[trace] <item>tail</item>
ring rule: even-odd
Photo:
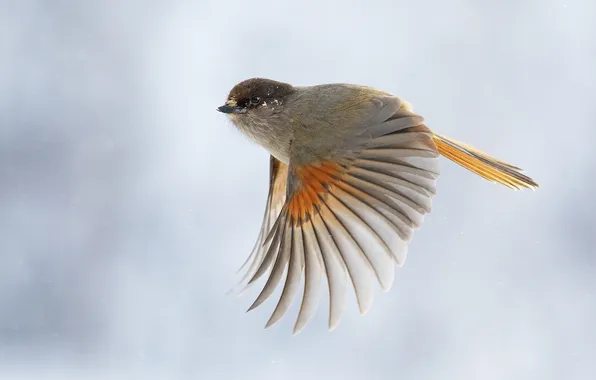
[[[513,189],[518,190],[524,188],[528,188],[533,190],[539,186],[533,179],[523,174],[521,169],[490,156],[473,147],[438,134],[434,133],[433,139],[440,154],[454,162],[491,182],[499,183]]]

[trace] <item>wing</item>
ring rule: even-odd
[[[293,334],[302,330],[316,311],[322,277],[326,275],[330,299],[329,330],[336,328],[344,312],[349,281],[354,289],[361,314],[366,313],[372,304],[375,278],[385,292],[392,288],[395,266],[402,266],[406,258],[407,244],[414,230],[421,226],[424,215],[430,212],[438,170],[438,154],[431,131],[424,125],[422,117],[412,113],[403,101],[396,97],[383,97],[376,109],[385,116],[372,115],[368,120],[375,120],[375,124],[356,128],[339,152],[325,159],[299,166],[291,162],[288,171],[286,196],[278,216],[254,262],[258,263],[251,274],[250,284],[267,273],[267,280],[261,292],[249,310],[256,308],[270,297],[287,271],[282,293],[275,309],[265,327],[271,326],[283,317],[297,294],[303,275],[305,280],[303,297]]]
[[[262,263],[263,257],[269,248],[270,242],[265,242],[265,239],[278,217],[286,198],[286,182],[288,170],[288,166],[270,155],[270,173],[269,190],[260,231],[255,244],[250,254],[247,259],[239,270],[239,272],[247,268],[245,273],[240,282],[242,283],[255,274],[258,265]],[[249,284],[247,284],[241,291],[247,290]]]

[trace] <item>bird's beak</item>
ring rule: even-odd
[[[217,108],[218,111],[227,114],[242,114],[246,112],[246,108],[235,106],[224,105]]]

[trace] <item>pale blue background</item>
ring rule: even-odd
[[[596,379],[596,208],[593,200],[595,183],[596,97],[596,2],[588,0],[460,1],[294,1],[0,0],[0,379],[483,379]],[[326,293],[316,317],[298,338],[290,337],[296,311],[270,330],[262,329],[275,302],[245,315],[256,291],[240,299],[225,296],[257,235],[267,189],[268,154],[244,138],[216,110],[236,82],[255,75],[301,84],[348,82],[375,86],[407,98],[437,131],[470,143],[526,169],[542,186],[537,192],[517,193],[484,181],[444,160],[433,211],[414,238],[407,261],[390,293],[378,296],[368,316],[360,318],[353,303],[337,331],[326,332]]]

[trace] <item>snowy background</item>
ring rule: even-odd
[[[593,198],[595,184],[596,93],[596,3],[589,0],[325,1],[85,0],[0,0],[0,380],[41,379],[532,379],[596,379],[596,209]],[[407,98],[435,130],[483,149],[524,168],[542,187],[536,192],[515,192],[483,181],[444,159],[433,210],[411,244],[409,257],[390,293],[380,293],[367,317],[360,317],[353,302],[337,331],[326,332],[327,300],[325,292],[315,319],[295,339],[290,335],[297,309],[270,330],[262,329],[276,302],[245,314],[258,289],[239,299],[224,295],[237,279],[236,270],[249,253],[260,225],[268,178],[268,153],[244,139],[216,109],[236,82],[257,75],[303,85],[330,82],[349,82],[374,86]]]

